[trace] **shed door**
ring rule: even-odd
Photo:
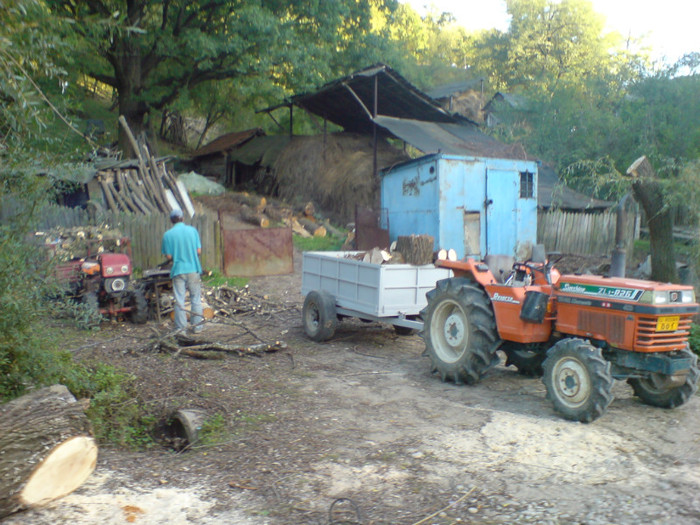
[[[486,240],[486,254],[497,255],[515,255],[518,228],[517,221],[517,204],[519,196],[519,172],[513,171],[487,169],[487,178],[485,202],[486,212],[486,223],[484,228]]]
[[[477,211],[476,212],[466,211],[464,213],[464,255],[467,256],[471,255],[480,256],[481,252],[481,212]]]

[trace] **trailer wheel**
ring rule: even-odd
[[[464,383],[474,384],[493,366],[500,362],[496,352],[500,343],[497,337],[494,315],[486,293],[471,280],[463,278],[453,278],[438,281],[436,288],[427,293],[428,304],[421,314],[424,320],[424,326],[421,334],[426,344],[425,354],[431,359],[431,372],[438,373],[443,381],[451,380],[458,384]]]
[[[138,288],[131,292],[128,304],[131,308],[128,316],[131,322],[135,324],[145,324],[148,319],[148,304],[142,289]]]
[[[601,350],[588,342],[580,339],[569,338],[559,342],[550,349],[543,364],[544,373],[543,381],[547,391],[547,398],[553,402],[554,409],[566,419],[584,422],[591,422],[603,414],[613,399],[611,391],[613,383],[611,372],[611,364],[603,358]]]
[[[314,341],[320,342],[330,339],[334,334],[338,321],[335,309],[335,300],[332,295],[324,291],[311,291],[306,297],[304,302],[302,314],[304,329],[307,336]]]
[[[626,381],[632,386],[634,393],[643,403],[660,408],[675,408],[682,405],[688,401],[698,389],[698,380],[700,376],[697,361],[697,355],[688,350],[682,350],[683,356],[692,358],[690,369],[682,384],[663,374],[653,373],[647,378],[630,378]]]

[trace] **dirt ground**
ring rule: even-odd
[[[229,426],[222,443],[178,453],[158,446],[142,453],[101,447],[97,470],[76,492],[41,509],[32,510],[4,519],[4,525],[75,524],[304,524],[357,523],[378,525],[484,523],[602,524],[700,524],[700,397],[675,410],[654,409],[640,403],[626,384],[617,382],[614,402],[603,417],[591,424],[570,423],[555,415],[539,379],[527,378],[501,365],[475,386],[456,386],[431,375],[420,336],[399,337],[388,325],[343,320],[333,340],[318,345],[305,337],[301,324],[300,255],[295,253],[295,274],[253,279],[249,289],[277,307],[259,313],[240,315],[233,319],[214,318],[205,331],[206,337],[225,343],[255,343],[252,333],[265,341],[284,340],[289,349],[256,357],[229,356],[223,360],[202,360],[151,351],[153,339],[171,329],[169,322],[145,325],[105,324],[97,338],[69,342],[78,359],[102,359],[136,374],[144,399],[163,412],[190,406],[223,415]]]

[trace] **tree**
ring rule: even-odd
[[[369,7],[367,1],[342,0],[331,2],[264,0],[95,0],[88,2],[76,2],[72,0],[45,0],[56,14],[69,17],[72,23],[67,34],[77,51],[74,64],[78,69],[114,88],[116,92],[119,111],[136,134],[148,128],[148,115],[156,114],[175,101],[182,92],[205,82],[228,79],[244,82],[253,77],[264,77],[275,84],[304,88],[313,85],[328,72],[332,61],[328,60],[336,46],[341,49],[350,45],[348,36],[368,22]]]

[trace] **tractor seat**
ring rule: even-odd
[[[507,255],[486,255],[484,258],[484,262],[489,268],[497,282],[503,284],[511,273],[514,262],[514,257]]]

